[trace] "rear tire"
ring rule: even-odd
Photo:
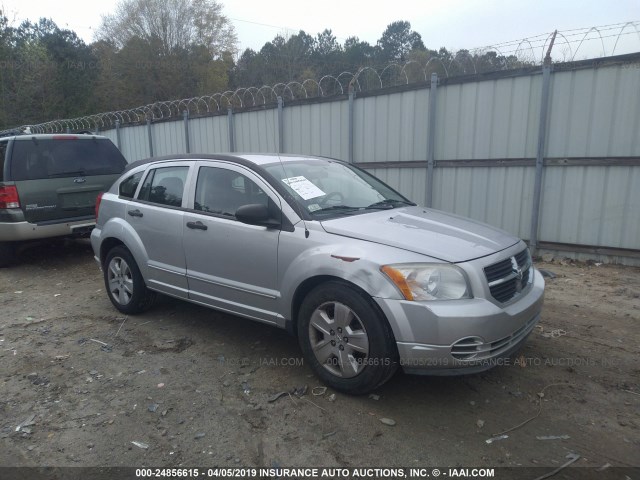
[[[104,282],[110,300],[117,310],[126,314],[135,314],[140,313],[150,308],[155,300],[156,293],[148,289],[137,265],[132,255],[128,249],[122,246],[116,246],[108,252],[103,266]]]
[[[302,303],[299,314],[298,335],[301,348],[311,367],[324,383],[337,390],[352,394],[365,394],[380,386],[392,377],[398,366],[398,355],[392,330],[383,314],[366,294],[342,282],[332,281],[317,287],[308,294]]]
[[[15,244],[8,242],[0,242],[0,267],[6,267],[11,265],[15,262],[16,248]]]

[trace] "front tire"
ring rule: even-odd
[[[353,394],[365,394],[386,382],[393,375],[398,365],[398,355],[393,334],[385,317],[375,305],[370,297],[343,282],[333,281],[319,286],[310,292],[303,301],[299,314],[298,335],[300,345],[307,360],[314,371],[324,383],[337,390]]]
[[[105,286],[110,300],[117,310],[126,314],[133,314],[140,313],[151,307],[157,295],[148,289],[137,265],[130,251],[122,246],[116,246],[108,252],[103,269]]]

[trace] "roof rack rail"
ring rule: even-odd
[[[14,136],[25,135],[25,132],[24,132],[20,130],[17,129],[13,130],[8,130],[0,132],[0,138],[5,137]]]

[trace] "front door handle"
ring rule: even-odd
[[[191,229],[207,230],[208,228],[206,225],[199,221],[195,221],[197,222],[187,222],[187,227]]]
[[[143,217],[143,213],[136,209],[137,210],[127,211],[128,215],[135,217]]]

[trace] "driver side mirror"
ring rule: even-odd
[[[279,228],[282,224],[272,217],[271,213],[266,205],[262,204],[248,204],[239,207],[235,212],[235,216],[237,220],[243,223],[270,228]]]

